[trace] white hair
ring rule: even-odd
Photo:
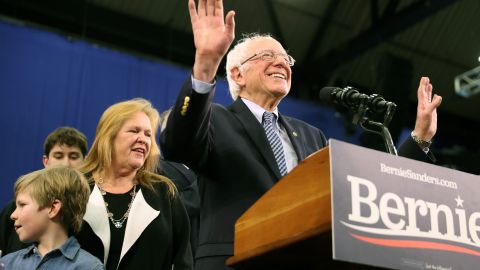
[[[231,49],[227,55],[226,64],[226,75],[228,83],[231,96],[233,100],[237,99],[240,91],[240,87],[232,78],[232,69],[238,66],[240,72],[244,72],[248,65],[241,65],[242,60],[243,61],[250,56],[246,55],[248,46],[252,41],[264,39],[271,39],[275,40],[271,35],[267,34],[252,33],[250,34],[244,34],[242,39],[237,42],[235,46]]]

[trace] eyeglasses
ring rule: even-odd
[[[293,66],[295,62],[295,59],[291,56],[287,54],[282,53],[278,53],[270,50],[267,50],[256,53],[242,62],[240,65],[244,65],[246,62],[260,58],[262,60],[268,62],[274,62],[277,56],[281,56],[289,66]]]

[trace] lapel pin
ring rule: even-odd
[[[295,137],[297,137],[297,133],[295,131],[291,134]]]

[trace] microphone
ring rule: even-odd
[[[376,94],[368,95],[361,93],[356,89],[352,87],[348,86],[344,88],[334,87],[325,87],[320,90],[319,95],[320,100],[328,105],[341,105],[347,108],[352,109],[357,109],[361,103],[365,103],[368,108],[372,111],[377,112],[382,112],[386,110],[389,106],[397,106],[393,103],[385,100],[383,97]]]
[[[348,86],[344,88],[332,87],[325,87],[320,90],[319,95],[320,100],[324,102],[329,105],[335,105],[339,104],[347,107],[358,106],[360,102],[368,98],[368,96],[359,92],[358,90],[352,87]]]
[[[392,102],[386,101],[383,97],[376,94],[373,94],[369,97],[371,97],[371,99],[369,103],[370,105],[370,109],[376,112],[383,112],[390,106],[396,107],[396,104]]]

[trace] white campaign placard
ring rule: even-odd
[[[480,176],[473,175],[368,149],[334,140],[330,140],[330,147],[332,202],[332,223],[333,253],[334,259],[396,269],[426,269],[441,270],[480,269]]]

